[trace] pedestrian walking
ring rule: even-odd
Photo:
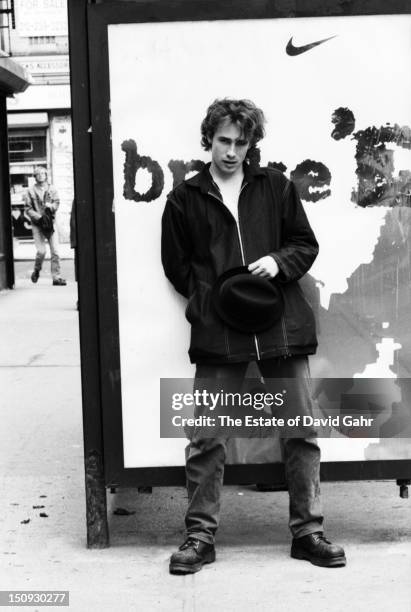
[[[62,286],[66,285],[66,280],[61,277],[60,268],[60,259],[58,251],[58,239],[55,224],[55,218],[56,212],[59,206],[59,197],[57,191],[52,185],[48,183],[48,177],[47,170],[41,166],[37,166],[34,171],[35,184],[31,187],[27,189],[24,195],[25,211],[31,221],[33,238],[36,249],[36,256],[34,265],[34,269],[31,275],[31,279],[33,283],[37,283],[46,253],[46,240],[48,241],[50,249],[52,282],[54,286]]]

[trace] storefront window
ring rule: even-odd
[[[23,130],[9,130],[9,137],[10,180],[12,212],[13,233],[16,238],[31,238],[31,225],[29,219],[24,213],[23,195],[25,190],[32,182],[33,171],[35,166],[39,164],[47,166],[47,157],[46,130],[40,129],[27,129]]]

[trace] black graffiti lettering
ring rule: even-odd
[[[329,170],[323,163],[311,160],[305,160],[297,165],[295,169],[290,173],[290,178],[295,184],[301,198],[306,201],[311,202],[316,202],[331,196],[331,190],[325,187],[331,183],[331,174]]]
[[[398,178],[393,177],[394,167],[394,151],[386,147],[384,143],[393,143],[398,146],[407,149],[411,149],[411,129],[407,126],[392,125],[388,123],[378,128],[374,126],[356,132],[353,137],[357,141],[355,158],[357,163],[356,174],[358,178],[358,184],[357,189],[353,189],[351,200],[361,207],[376,206],[410,206],[410,172],[400,170]]]
[[[355,125],[355,118],[353,112],[349,108],[343,107],[339,107],[333,112],[331,121],[335,126],[331,134],[332,138],[336,140],[342,139],[349,135],[354,131]]]
[[[158,162],[153,160],[147,156],[140,156],[137,151],[137,146],[134,140],[130,139],[122,142],[121,148],[125,152],[124,175],[124,183],[123,192],[124,198],[129,200],[150,202],[158,198],[162,193],[164,186],[164,174],[162,169]],[[152,175],[152,184],[149,190],[142,194],[135,190],[136,173],[140,168],[145,169]]]
[[[170,160],[168,166],[173,176],[173,188],[174,188],[183,181],[188,173],[194,171],[198,172],[204,167],[205,163],[200,160],[192,160],[188,162],[185,162],[181,160]]]
[[[394,151],[384,145],[390,142],[407,149],[411,149],[411,129],[407,126],[392,125],[388,123],[379,127],[372,126],[354,133],[352,138],[357,141],[355,158],[357,163],[356,174],[358,178],[357,187],[352,190],[351,200],[361,207],[378,206],[410,206],[411,188],[410,181],[411,173],[407,170],[400,171],[397,178],[393,177],[394,168]],[[341,139],[352,133],[355,127],[355,120],[353,112],[349,108],[339,107],[334,112],[332,116],[332,122],[335,126],[331,135],[335,140]]]
[[[287,166],[286,166],[281,162],[268,162],[267,166],[270,168],[272,168],[278,170],[283,173],[287,170]]]
[[[361,207],[376,206],[400,206],[411,207],[411,173],[408,169],[399,171],[398,176],[394,178],[394,151],[386,146],[387,142],[406,149],[411,149],[411,127],[387,124],[378,128],[374,126],[355,132],[355,118],[353,113],[348,107],[339,107],[332,113],[332,122],[334,126],[330,137],[338,141],[352,134],[352,139],[357,141],[355,154],[358,185],[352,191],[351,200]],[[140,156],[137,151],[137,146],[134,140],[130,139],[124,141],[121,146],[125,153],[123,194],[126,199],[149,202],[157,199],[162,193],[164,186],[164,174],[160,165],[147,156]],[[331,181],[331,173],[323,163],[307,159],[300,163],[290,174],[290,178],[294,181],[302,199],[309,202],[316,202],[331,196],[331,190],[327,188]],[[200,159],[187,162],[180,160],[170,160],[168,165],[173,177],[173,188],[183,181],[189,172],[200,171],[205,164]],[[152,184],[150,189],[142,194],[135,190],[136,174],[139,168],[146,169],[152,175]],[[250,163],[260,165],[260,150],[254,146],[248,153]],[[268,167],[284,172],[288,169],[283,162],[268,162]]]

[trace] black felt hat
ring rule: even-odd
[[[246,266],[228,270],[219,276],[213,287],[212,294],[212,301],[215,309],[222,320],[231,327],[242,332],[251,333],[260,332],[270,328],[281,316],[284,310],[283,295],[274,280],[251,274]]]

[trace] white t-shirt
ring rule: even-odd
[[[238,226],[238,202],[244,175],[242,172],[235,175],[229,179],[224,181],[212,175],[214,181],[217,185],[221,193],[224,204],[230,211],[234,217]]]

